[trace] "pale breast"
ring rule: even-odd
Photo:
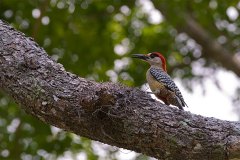
[[[161,83],[158,82],[151,74],[149,70],[148,70],[146,74],[146,78],[150,88],[152,91],[153,92],[160,89],[161,90],[165,90],[165,86]]]

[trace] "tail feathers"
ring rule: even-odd
[[[184,100],[183,101],[184,106],[189,107]]]
[[[166,105],[170,105],[171,104],[178,107],[180,110],[184,110],[185,105],[186,106],[188,107],[184,100],[175,95],[176,96],[170,96],[166,97],[165,95],[165,97],[158,94],[155,94],[157,98],[163,101]]]
[[[184,110],[183,107],[185,107],[185,105],[188,107],[186,103],[185,104],[184,100],[182,100],[177,96],[176,95],[177,103],[176,105],[179,109]]]

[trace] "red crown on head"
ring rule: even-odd
[[[150,52],[155,54],[158,55],[159,59],[160,58],[162,62],[162,67],[165,72],[167,72],[166,66],[166,62],[165,58],[161,53],[157,52]]]

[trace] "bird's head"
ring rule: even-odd
[[[147,62],[152,66],[160,67],[161,68],[166,72],[167,72],[166,67],[166,61],[164,57],[161,53],[157,52],[150,52],[152,53],[144,54],[133,54],[132,57],[134,58],[138,58],[143,60]]]

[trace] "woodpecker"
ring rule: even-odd
[[[146,78],[150,88],[153,93],[159,99],[163,101],[166,105],[170,105],[171,104],[178,107],[179,109],[183,110],[183,107],[187,106],[180,91],[174,82],[171,78],[167,73],[166,65],[166,61],[164,57],[161,53],[155,52],[150,53],[145,55],[141,54],[133,54],[132,57],[141,59],[147,62],[151,65],[146,74]]]

